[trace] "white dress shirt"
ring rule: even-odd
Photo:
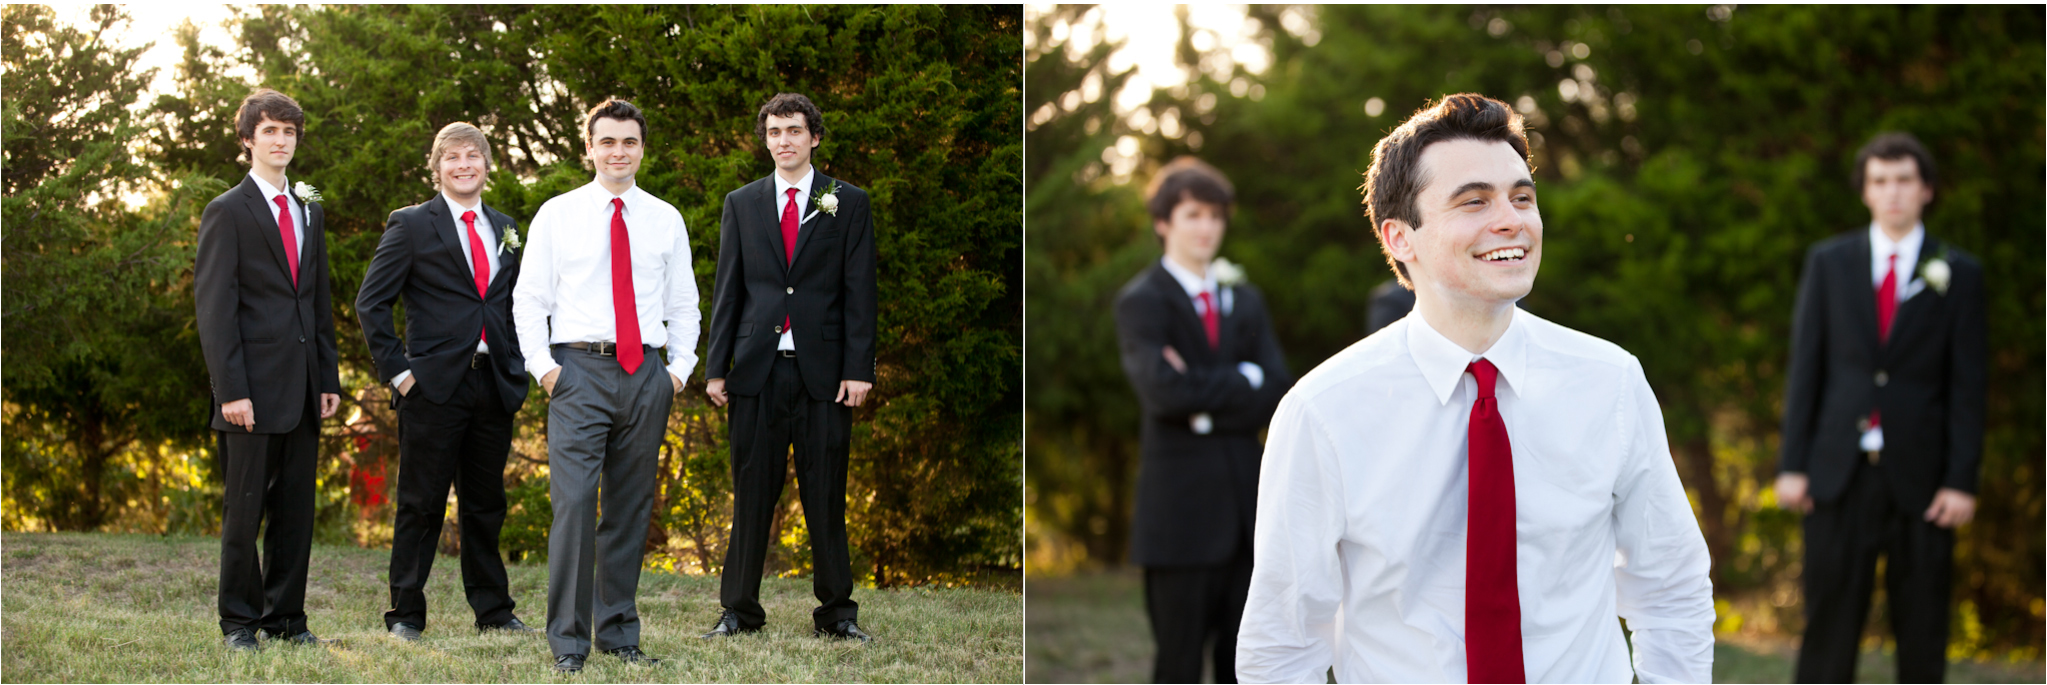
[[[812,184],[815,177],[815,166],[809,168],[797,183],[792,184],[788,182],[778,173],[772,174],[776,187],[774,208],[778,229],[781,218],[787,210],[788,205],[792,202],[796,205],[796,215],[799,221],[799,238],[802,230],[801,223],[806,216]],[[792,330],[785,328],[779,339],[777,349],[791,351],[795,349]],[[786,192],[793,187],[798,192],[792,200]],[[793,248],[793,244],[785,247],[785,249]],[[786,261],[787,254],[781,255]]]
[[[442,197],[450,209],[450,221],[454,227],[462,255],[462,264],[475,276],[470,244],[468,238],[468,226],[460,219],[464,212],[475,212],[475,225],[479,238],[486,248],[486,256],[489,272],[485,283],[492,282],[501,269],[499,241],[479,199],[474,206],[463,206],[455,199],[444,192]],[[394,388],[399,387],[413,374],[407,368],[389,382]],[[487,340],[479,340],[476,349],[476,353],[487,354],[490,350]]]
[[[1894,303],[1901,305],[1926,285],[1923,281],[1913,282],[1917,261],[1924,239],[1923,223],[1917,224],[1904,239],[1893,241],[1874,221],[1869,227],[1872,263],[1871,280],[1873,298],[1876,289],[1881,287],[1886,273],[1891,267],[1890,255],[1896,254],[1896,275],[1894,283]],[[1868,451],[1881,451],[1885,444],[1881,425],[1876,425],[1861,433],[1859,448]]]
[[[1466,682],[1465,601],[1469,418],[1477,390],[1465,367],[1477,358],[1412,314],[1344,350],[1302,378],[1282,401],[1272,422],[1261,471],[1254,546],[1255,566],[1239,635],[1236,670],[1242,682],[1321,682],[1332,664],[1340,682]],[[1496,394],[1511,444],[1516,498],[1517,573],[1524,665],[1529,682],[1710,682],[1714,617],[1709,554],[1670,456],[1659,407],[1634,356],[1612,344],[1557,325],[1516,308],[1509,329],[1483,356],[1500,370]],[[1633,630],[1634,664],[1622,632],[1617,615]]]
[[[270,211],[274,223],[279,223],[281,212],[274,198],[281,194],[286,197],[294,218],[293,224],[294,238],[298,247],[295,253],[302,258],[307,213],[302,203],[290,193],[272,186],[251,171],[248,175],[258,186],[265,199],[265,205]],[[284,184],[288,189],[291,185],[286,176]]]
[[[1197,276],[1168,257],[1161,257],[1162,266],[1186,292],[1198,317],[1205,316],[1207,305],[1200,300],[1203,293],[1211,293],[1219,308],[1218,319],[1229,314],[1233,308],[1233,289],[1219,286],[1212,270],[1205,270],[1204,274]],[[1245,376],[1255,391],[1262,387],[1263,369],[1255,362],[1239,362],[1237,367],[1241,375]],[[1213,433],[1213,417],[1206,411],[1189,416],[1190,430],[1199,436]]]
[[[668,372],[687,380],[698,358],[695,350],[700,331],[699,297],[684,220],[674,207],[636,186],[616,197],[595,181],[545,202],[530,225],[513,300],[513,316],[530,375],[537,380],[559,367],[548,351],[551,344],[575,342],[616,342],[616,319],[612,300],[610,231],[614,197],[622,198],[631,251],[633,288],[642,343],[669,350]]]

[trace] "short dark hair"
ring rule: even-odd
[[[806,126],[815,138],[822,139],[827,131],[821,112],[806,96],[794,93],[778,93],[760,108],[756,118],[756,138],[765,139],[765,119],[770,115],[787,117],[803,115]]]
[[[243,100],[235,116],[238,141],[241,151],[238,160],[248,165],[254,161],[248,144],[239,142],[251,140],[255,137],[257,127],[264,118],[293,125],[297,128],[299,140],[303,143],[305,131],[305,113],[296,101],[278,91],[264,87],[257,87]]]
[[[1184,156],[1167,163],[1155,174],[1147,191],[1147,209],[1155,221],[1168,221],[1176,207],[1183,202],[1193,200],[1217,206],[1223,215],[1227,216],[1234,199],[1234,190],[1230,181],[1215,167],[1191,156]]]
[[[1434,105],[1425,104],[1391,133],[1377,143],[1361,189],[1374,235],[1380,238],[1382,250],[1402,285],[1412,289],[1413,284],[1404,265],[1394,258],[1379,232],[1379,226],[1387,219],[1399,219],[1414,228],[1422,227],[1417,199],[1429,180],[1423,177],[1420,160],[1425,149],[1435,143],[1463,139],[1507,143],[1525,161],[1529,161],[1529,150],[1522,116],[1504,102],[1474,93],[1447,95]]]
[[[641,110],[629,102],[615,97],[601,102],[588,111],[584,125],[586,132],[586,144],[594,144],[594,128],[597,121],[605,118],[636,122],[639,126],[642,145],[646,142],[647,134],[646,117]]]
[[[1858,195],[1865,189],[1867,161],[1872,158],[1887,160],[1911,159],[1915,161],[1919,175],[1924,185],[1930,188],[1936,186],[1937,174],[1932,156],[1922,143],[1909,133],[1901,132],[1885,132],[1875,136],[1858,151],[1851,175],[1851,181]]]

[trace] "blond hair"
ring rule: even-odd
[[[483,133],[476,127],[466,122],[453,122],[442,128],[436,136],[427,158],[429,170],[432,174],[437,188],[439,184],[440,158],[449,148],[460,145],[472,146],[481,152],[484,158],[484,171],[486,178],[493,167],[491,148]]]

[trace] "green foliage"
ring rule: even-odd
[[[1072,61],[1051,39],[1051,23],[1081,14],[1064,8],[1036,27],[1025,111],[1032,112],[1029,200],[1032,359],[1059,359],[1058,389],[1031,387],[1028,438],[1033,559],[1080,540],[1092,555],[1118,530],[1129,509],[1095,509],[1113,520],[1094,529],[1058,508],[1087,477],[1127,484],[1138,426],[1107,335],[1115,270],[1133,275],[1149,244],[1134,188],[1160,161],[1196,153],[1233,176],[1240,198],[1222,254],[1243,265],[1272,301],[1275,325],[1296,372],[1303,372],[1361,337],[1368,292],[1391,275],[1364,218],[1358,188],[1375,142],[1408,114],[1442,94],[1475,90],[1515,104],[1528,117],[1545,221],[1545,264],[1526,308],[1555,321],[1613,341],[1639,357],[1664,409],[1673,452],[1713,550],[1717,590],[1756,608],[1750,626],[1797,626],[1798,518],[1775,508],[1771,494],[1792,301],[1807,245],[1866,224],[1868,213],[1847,181],[1855,149],[1880,130],[1909,130],[1930,145],[1942,171],[1938,198],[1926,217],[1929,230],[1983,258],[1990,279],[1991,403],[1978,518],[1959,535],[1956,599],[1974,604],[1983,629],[1964,650],[2037,648],[2042,638],[2043,463],[2043,267],[2043,21],[2038,7],[1319,7],[1299,34],[1281,28],[1298,8],[1250,8],[1274,59],[1262,75],[1235,68],[1202,71],[1186,86],[1155,92],[1144,114],[1185,123],[1180,136],[1132,125],[1148,116],[1110,117],[1102,104],[1040,111],[1094,75],[1113,79],[1100,57]],[[1133,138],[1144,161],[1127,180],[1116,176],[1102,148],[1121,135]],[[1073,409],[1073,398],[1098,398],[1104,412]],[[1040,305],[1066,307],[1064,317],[1036,318]],[[1182,39],[1182,61],[1210,59]]]
[[[5,66],[4,99],[4,199],[0,199],[0,241],[4,241],[4,329],[8,344],[5,403],[6,523],[11,528],[86,530],[142,519],[153,528],[168,516],[159,477],[180,469],[159,446],[169,443],[189,448],[203,440],[186,426],[207,409],[203,368],[189,323],[192,309],[185,271],[192,260],[190,230],[203,199],[220,190],[219,180],[190,174],[166,182],[132,154],[126,144],[142,130],[131,107],[151,74],[132,69],[141,49],[115,50],[103,38],[127,21],[112,5],[94,8],[92,32],[57,27],[51,8],[11,4],[4,9]]]
[[[424,159],[437,129],[456,120],[474,122],[491,138],[495,167],[484,199],[524,223],[546,199],[591,181],[583,162],[582,113],[607,96],[629,99],[647,112],[649,152],[637,182],[681,211],[689,226],[704,317],[708,323],[723,196],[773,168],[752,129],[758,106],[779,91],[807,93],[825,113],[829,132],[815,157],[822,171],[869,190],[874,200],[880,275],[879,384],[856,416],[848,522],[856,557],[873,561],[873,582],[885,585],[1019,570],[1021,364],[1020,181],[1019,16],[1013,7],[376,6],[270,7],[239,15],[235,51],[201,45],[190,26],[175,36],[184,50],[176,93],[159,97],[142,147],[155,166],[238,180],[244,173],[230,120],[241,97],[259,83],[292,95],[307,112],[306,134],[289,174],[324,193],[348,430],[327,429],[319,516],[325,533],[375,545],[388,540],[387,512],[363,510],[345,497],[350,469],[395,464],[396,422],[361,335],[352,303],[390,210],[427,200],[434,191]],[[685,390],[670,421],[652,563],[716,571],[730,514],[723,413],[707,406],[699,382]],[[531,500],[545,501],[544,396],[535,390],[520,417],[508,481],[523,509],[507,526],[508,551],[543,552],[546,519]],[[186,417],[185,434],[203,436],[203,406]],[[186,387],[205,387],[202,368],[172,378]],[[366,450],[349,443],[357,433],[371,438]]]

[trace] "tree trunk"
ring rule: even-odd
[[[1675,444],[1673,454],[1684,483],[1696,492],[1700,511],[1700,521],[1713,563],[1711,573],[1713,583],[1717,587],[1722,585],[1721,563],[1731,559],[1734,547],[1734,530],[1726,523],[1727,499],[1714,476],[1714,464],[1709,438],[1702,433]]]

